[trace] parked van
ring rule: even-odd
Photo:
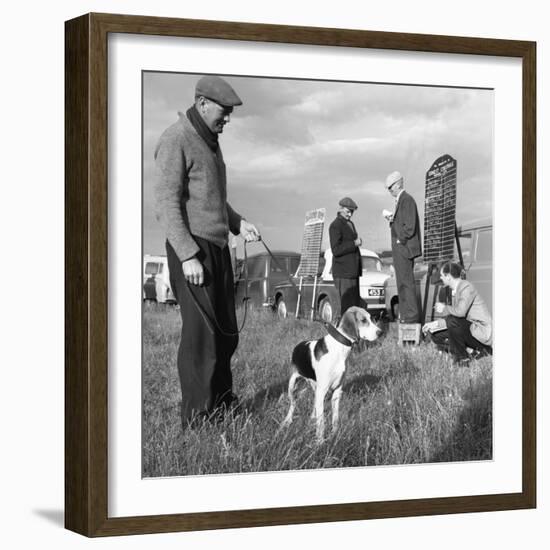
[[[169,274],[167,256],[145,255],[143,262],[143,300],[149,300],[156,301],[160,303],[177,303],[171,288]]]
[[[464,263],[464,268],[466,272],[466,279],[471,281],[485,302],[492,315],[493,305],[493,228],[491,219],[484,219],[468,223],[458,228]]]
[[[493,297],[493,228],[491,218],[475,220],[458,227],[458,233],[466,279],[471,281],[485,302],[490,312],[492,313]],[[414,274],[418,301],[421,312],[424,301],[425,288],[428,265],[420,258],[415,262]],[[395,278],[394,275],[386,281],[386,307],[391,319],[397,319],[399,314],[399,302]],[[433,294],[428,296],[428,311],[426,315],[426,321],[432,320],[431,307],[434,300]],[[434,291],[438,294],[442,289],[440,282],[437,286],[430,285],[430,294]],[[455,243],[455,256],[454,261],[459,262],[459,255]]]

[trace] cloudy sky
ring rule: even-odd
[[[229,201],[234,209],[256,225],[270,249],[301,250],[305,211],[317,208],[327,208],[323,249],[328,246],[327,227],[336,214],[338,201],[345,196],[351,196],[359,206],[353,219],[366,247],[376,250],[388,249],[390,245],[389,228],[381,214],[382,208],[393,209],[393,200],[382,184],[389,173],[397,169],[404,175],[406,188],[415,198],[423,221],[425,174],[435,159],[448,153],[458,161],[457,220],[459,224],[492,214],[493,92],[489,90],[460,89],[396,85],[239,77],[226,77],[244,102],[236,108],[220,139],[227,170]],[[201,75],[145,73],[143,80],[143,195],[144,199],[143,242],[145,254],[164,254],[164,235],[154,216],[153,196],[154,178],[154,147],[163,130],[176,121],[178,111],[185,112],[193,101],[195,84]],[[249,254],[264,249],[259,244],[250,246]]]

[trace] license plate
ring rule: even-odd
[[[383,296],[384,294],[384,290],[382,289],[368,289],[368,296]]]

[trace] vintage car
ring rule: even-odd
[[[242,304],[244,298],[247,294],[251,304],[261,307],[275,308],[275,287],[287,279],[297,271],[300,261],[300,254],[292,251],[273,251],[272,254],[276,261],[266,252],[259,253],[248,257],[247,262],[248,275],[246,274],[244,260],[237,260],[235,270],[235,302],[237,307]],[[246,293],[246,279],[248,279],[248,289]]]
[[[303,317],[312,317],[321,319],[327,322],[335,322],[339,316],[340,308],[340,299],[332,275],[332,250],[327,249],[320,265],[320,273],[316,282],[312,277],[303,279],[300,292],[300,301],[298,309],[298,289],[300,285],[299,271],[293,279],[293,284],[286,282],[279,285],[274,289],[275,308],[279,316],[283,318],[290,314],[297,314]],[[379,316],[385,313],[385,296],[384,283],[389,275],[383,271],[380,259],[375,252],[362,248],[361,252],[362,266],[362,274],[360,278],[360,293],[364,307],[374,316]]]
[[[143,299],[146,300],[156,301],[160,303],[177,303],[171,288],[168,265],[166,256],[161,256],[145,255],[143,265]]]
[[[491,313],[493,302],[493,278],[492,257],[493,228],[491,219],[480,219],[463,225],[458,228],[459,241],[467,279],[472,282],[486,303]],[[385,287],[386,307],[391,319],[396,320],[399,315],[399,301],[394,273],[386,282]],[[414,272],[418,299],[421,312],[423,307],[426,284],[426,279],[429,266],[420,259],[415,262]],[[437,271],[432,276],[432,281],[435,285],[430,285],[427,306],[426,321],[430,320],[435,316],[432,312],[435,301],[444,299],[443,293],[447,291],[438,283],[439,275]],[[459,255],[455,244],[455,261],[459,262]]]

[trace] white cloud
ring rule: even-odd
[[[220,140],[228,169],[228,190],[233,206],[246,212],[247,217],[260,219],[273,234],[285,247],[295,242],[303,224],[303,213],[309,208],[324,206],[333,214],[339,197],[349,194],[361,202],[357,217],[357,224],[383,244],[387,244],[387,228],[380,219],[379,211],[392,201],[383,184],[386,174],[399,169],[405,176],[407,189],[415,196],[422,213],[425,175],[433,160],[447,152],[457,159],[459,188],[457,209],[463,217],[474,211],[481,216],[490,214],[492,193],[493,95],[491,91],[348,83],[343,83],[231,77],[230,81],[243,100],[243,106],[236,109]],[[174,75],[150,74],[144,80],[144,187],[151,190],[153,173],[152,151],[161,132],[176,119],[178,110],[185,111],[192,101],[196,75]],[[149,208],[150,193],[146,192],[144,208]]]

